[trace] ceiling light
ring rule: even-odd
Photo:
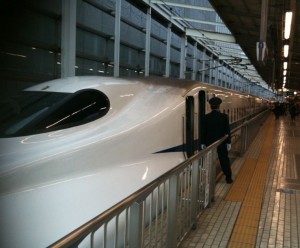
[[[287,62],[286,62],[283,63],[283,67],[286,71],[288,64]]]
[[[287,73],[287,70],[284,70],[283,73],[284,77]]]
[[[285,39],[289,39],[290,35],[291,27],[292,16],[292,12],[286,12],[285,15],[285,28],[284,37]]]
[[[287,58],[288,57],[289,49],[289,45],[284,45],[284,57]]]

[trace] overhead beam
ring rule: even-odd
[[[218,49],[218,48],[222,50],[224,49],[229,50],[236,52],[243,52],[244,54],[244,51],[239,47],[234,48],[236,47],[227,47],[223,45],[220,44],[219,46],[215,41],[215,44],[214,45],[208,44],[208,46],[214,49]]]
[[[240,65],[247,65],[247,66],[251,65],[250,61],[249,59],[236,56],[225,55],[223,54],[217,57],[219,58],[217,59],[225,61],[226,60],[230,60],[234,61],[239,62]]]
[[[228,54],[228,53],[232,55],[233,54],[237,55],[241,58],[248,59],[248,58],[244,51],[239,47],[238,46],[234,47],[228,47],[223,45],[225,44],[219,44],[219,46],[217,42],[213,42],[216,44],[212,45],[209,44],[208,47],[212,48],[214,51],[220,55],[223,55],[223,53]],[[233,45],[231,44],[230,44],[231,46]]]
[[[203,39],[228,43],[234,43],[235,45],[236,41],[235,39],[232,35],[228,34],[221,33],[198,29],[186,28],[186,34],[187,36],[191,36]]]
[[[196,10],[209,11],[214,12],[216,11],[212,8],[205,7],[192,5],[187,4],[183,4],[171,2],[169,2],[158,0],[151,0],[151,3],[165,5],[177,7],[183,8],[187,8]]]
[[[219,56],[235,57],[247,59],[247,56],[244,54],[239,53],[238,51],[234,52],[232,51],[218,50],[214,50],[215,52],[219,54]]]
[[[221,26],[226,27],[224,23],[216,22],[212,22],[196,19],[181,17],[172,15],[172,17],[171,15],[172,19],[176,20],[180,20],[185,21],[197,23],[204,24],[212,25],[217,26]]]

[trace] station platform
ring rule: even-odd
[[[300,247],[300,117],[296,116],[296,121],[291,121],[290,115],[282,116],[277,120],[272,114],[262,126],[255,139],[245,154],[234,161],[232,167],[234,183],[227,185],[223,176],[217,184],[214,201],[209,208],[204,209],[198,221],[196,230],[192,230],[181,245],[180,248],[223,247],[233,248],[262,247],[274,248],[285,247]]]

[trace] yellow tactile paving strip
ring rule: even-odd
[[[247,192],[252,177],[257,163],[257,159],[246,159],[244,163],[244,165],[239,173],[239,175],[235,181],[232,187],[228,193],[225,199],[225,200],[230,201],[243,201]]]
[[[242,205],[228,246],[229,248],[242,247],[255,247],[258,228],[264,192],[265,182],[266,181],[269,164],[269,158],[271,153],[274,130],[274,121],[271,121],[270,124],[265,126],[267,134],[260,154],[257,160],[255,159],[246,159],[244,166],[237,179],[234,183],[226,199],[229,201],[242,201]]]

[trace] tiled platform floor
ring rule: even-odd
[[[191,232],[180,247],[184,248],[217,247],[277,247],[300,247],[300,116],[297,117],[295,122],[291,122],[288,115],[276,120],[271,116],[261,128],[256,138],[243,156],[236,159],[232,166],[234,177],[234,183],[228,186],[222,178],[217,184],[216,189],[215,202],[201,214],[197,229]]]

